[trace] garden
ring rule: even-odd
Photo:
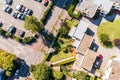
[[[112,47],[120,45],[120,19],[117,20],[113,21],[115,22],[105,22],[101,24],[98,28],[97,32],[98,38],[103,47],[109,48],[113,48]]]

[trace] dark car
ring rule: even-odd
[[[21,14],[20,20],[25,20],[26,15],[25,14]]]
[[[33,13],[33,12],[30,8],[27,13],[27,14],[31,16]]]
[[[12,12],[12,8],[10,6],[9,8],[8,6],[7,13],[11,13]]]
[[[7,4],[11,5],[13,1],[14,0],[4,0],[5,4]]]
[[[98,69],[100,66],[102,62],[103,57],[104,56],[100,55],[99,56],[98,55],[94,64],[93,63],[93,68]]]
[[[16,28],[13,26],[9,25],[7,29],[7,31],[13,34],[14,33]]]
[[[12,16],[15,18],[17,18],[17,17],[19,13],[16,11],[15,11]]]
[[[1,23],[0,21],[0,27],[4,26],[3,25],[2,21]]]
[[[16,7],[16,10],[21,11],[21,10],[23,6],[22,4],[18,4]]]
[[[20,33],[20,37],[24,37],[25,33],[26,32],[22,31]]]
[[[49,2],[48,0],[45,0],[44,3],[45,6],[47,6]]]

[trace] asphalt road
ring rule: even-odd
[[[28,47],[24,45],[17,43],[17,42],[10,39],[5,39],[0,36],[0,49],[2,49],[6,51],[10,52],[14,54],[18,57],[26,61],[26,64],[30,66],[32,64],[37,64],[41,62],[42,62],[43,58],[44,58],[44,54],[33,50],[34,49],[31,49]]]

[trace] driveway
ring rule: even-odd
[[[44,54],[34,50],[30,48],[25,45],[20,44],[10,39],[5,39],[0,36],[0,49],[2,49],[6,51],[10,52],[14,54],[18,57],[26,61],[26,64],[30,66],[31,64],[35,64],[33,65],[38,64],[41,62],[42,62],[43,58],[44,58]]]

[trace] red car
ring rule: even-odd
[[[48,0],[45,0],[44,5],[47,6],[49,2]]]

